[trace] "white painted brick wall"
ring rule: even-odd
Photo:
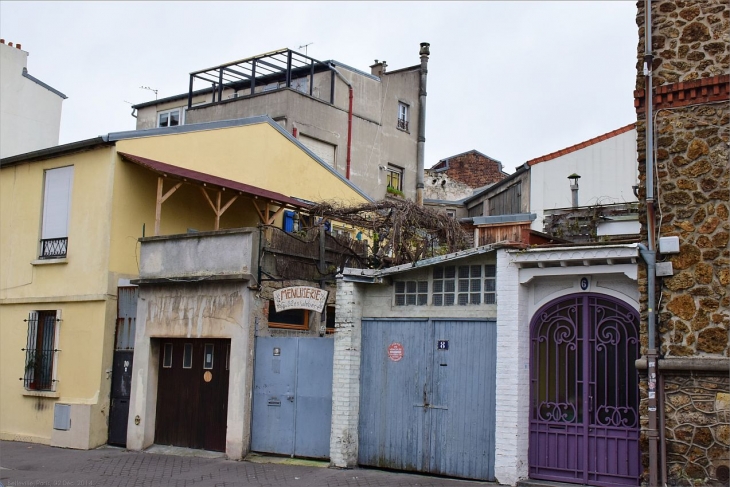
[[[519,284],[519,269],[511,260],[511,255],[505,250],[498,250],[497,255],[497,355],[496,388],[495,475],[500,484],[513,485],[519,480],[528,476],[529,402],[529,316],[527,316],[528,293],[526,288]]]
[[[357,465],[358,445],[358,427],[359,409],[362,294],[361,288],[357,284],[339,279],[337,283],[336,300],[336,327],[334,351],[331,437],[330,441],[330,465],[338,467],[353,467]]]

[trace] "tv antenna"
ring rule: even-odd
[[[157,100],[158,90],[150,87],[145,86],[141,86],[138,88],[148,90],[154,92],[155,96],[156,101]]]
[[[307,55],[308,47],[308,46],[313,44],[313,42],[312,42],[299,46],[299,50],[301,50],[303,47],[305,50],[305,56]]]

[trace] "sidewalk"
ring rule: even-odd
[[[428,476],[368,469],[356,469],[348,470],[325,468],[318,466],[275,463],[265,463],[227,460],[222,458],[211,458],[128,451],[119,448],[107,447],[87,451],[56,448],[36,444],[2,441],[0,445],[0,481],[5,487],[38,486],[94,487],[103,486],[125,487],[129,486],[220,487],[274,487],[285,486],[308,487],[467,487],[485,486],[496,487],[495,483],[467,481]]]

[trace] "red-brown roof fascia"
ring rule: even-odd
[[[540,157],[527,161],[528,166],[532,166],[538,163],[547,161],[579,150],[590,146],[627,132],[635,128],[635,123],[632,123],[623,127],[575,145],[566,148]]]
[[[139,165],[155,172],[169,177],[171,176],[178,179],[189,180],[241,192],[248,195],[255,196],[271,200],[275,202],[280,203],[298,208],[308,208],[310,205],[301,200],[286,196],[279,193],[260,188],[235,181],[196,171],[134,155],[118,151],[117,153],[126,161]]]

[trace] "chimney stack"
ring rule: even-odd
[[[421,62],[420,69],[419,101],[418,120],[417,154],[416,195],[416,204],[423,207],[424,179],[424,173],[425,169],[424,164],[425,140],[425,135],[427,83],[428,64],[430,53],[430,44],[426,42],[421,42],[419,53]]]
[[[385,62],[380,62],[376,59],[375,58],[374,64],[370,66],[372,75],[380,77],[383,73],[385,70]]]
[[[574,173],[567,177],[571,182],[570,187],[572,194],[572,207],[579,207],[578,196],[578,191],[579,189],[578,180],[581,176],[576,173]]]

